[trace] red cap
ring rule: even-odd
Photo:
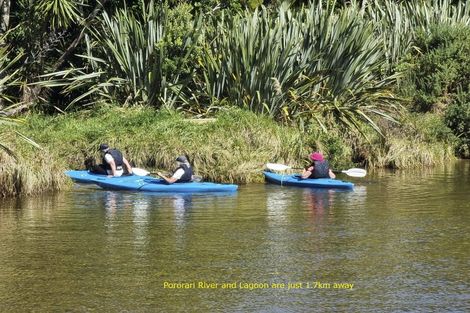
[[[313,161],[323,161],[324,159],[322,154],[318,152],[312,152],[314,153],[310,154],[310,159]]]

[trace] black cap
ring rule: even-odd
[[[102,151],[107,150],[109,148],[108,144],[104,143],[102,143],[101,145],[100,143],[99,150]]]
[[[186,157],[184,156],[178,156],[176,159],[176,161],[183,163],[188,163],[188,161]]]

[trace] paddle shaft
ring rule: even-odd
[[[344,170],[338,170],[332,171],[333,173],[344,174],[354,177],[363,177],[367,174],[366,170],[358,168],[350,168],[352,169]],[[303,168],[298,168],[292,167],[282,164],[271,163],[267,163],[266,166],[269,170],[280,171],[284,171],[290,169],[305,169]]]
[[[195,181],[199,182],[202,181],[203,177],[198,175],[193,175],[193,176],[192,180]],[[148,175],[156,175],[162,178],[164,177],[160,175],[159,176],[158,172],[149,172]]]
[[[157,173],[159,172],[149,172],[149,175],[154,175],[161,176]]]

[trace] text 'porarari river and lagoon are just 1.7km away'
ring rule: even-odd
[[[206,281],[184,282],[175,282],[165,281],[163,284],[163,288],[168,289],[242,289],[247,290],[270,289],[285,289],[289,290],[302,289],[347,289],[352,290],[354,287],[354,283],[340,282],[332,282],[334,283],[316,281],[306,282],[229,282],[210,282]]]

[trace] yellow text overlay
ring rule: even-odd
[[[163,288],[168,289],[238,289],[249,290],[272,289],[296,290],[301,289],[341,289],[352,290],[354,287],[354,283],[342,282],[322,282],[318,281],[304,282],[234,282],[216,282],[206,281],[184,282],[179,282],[163,281]]]

